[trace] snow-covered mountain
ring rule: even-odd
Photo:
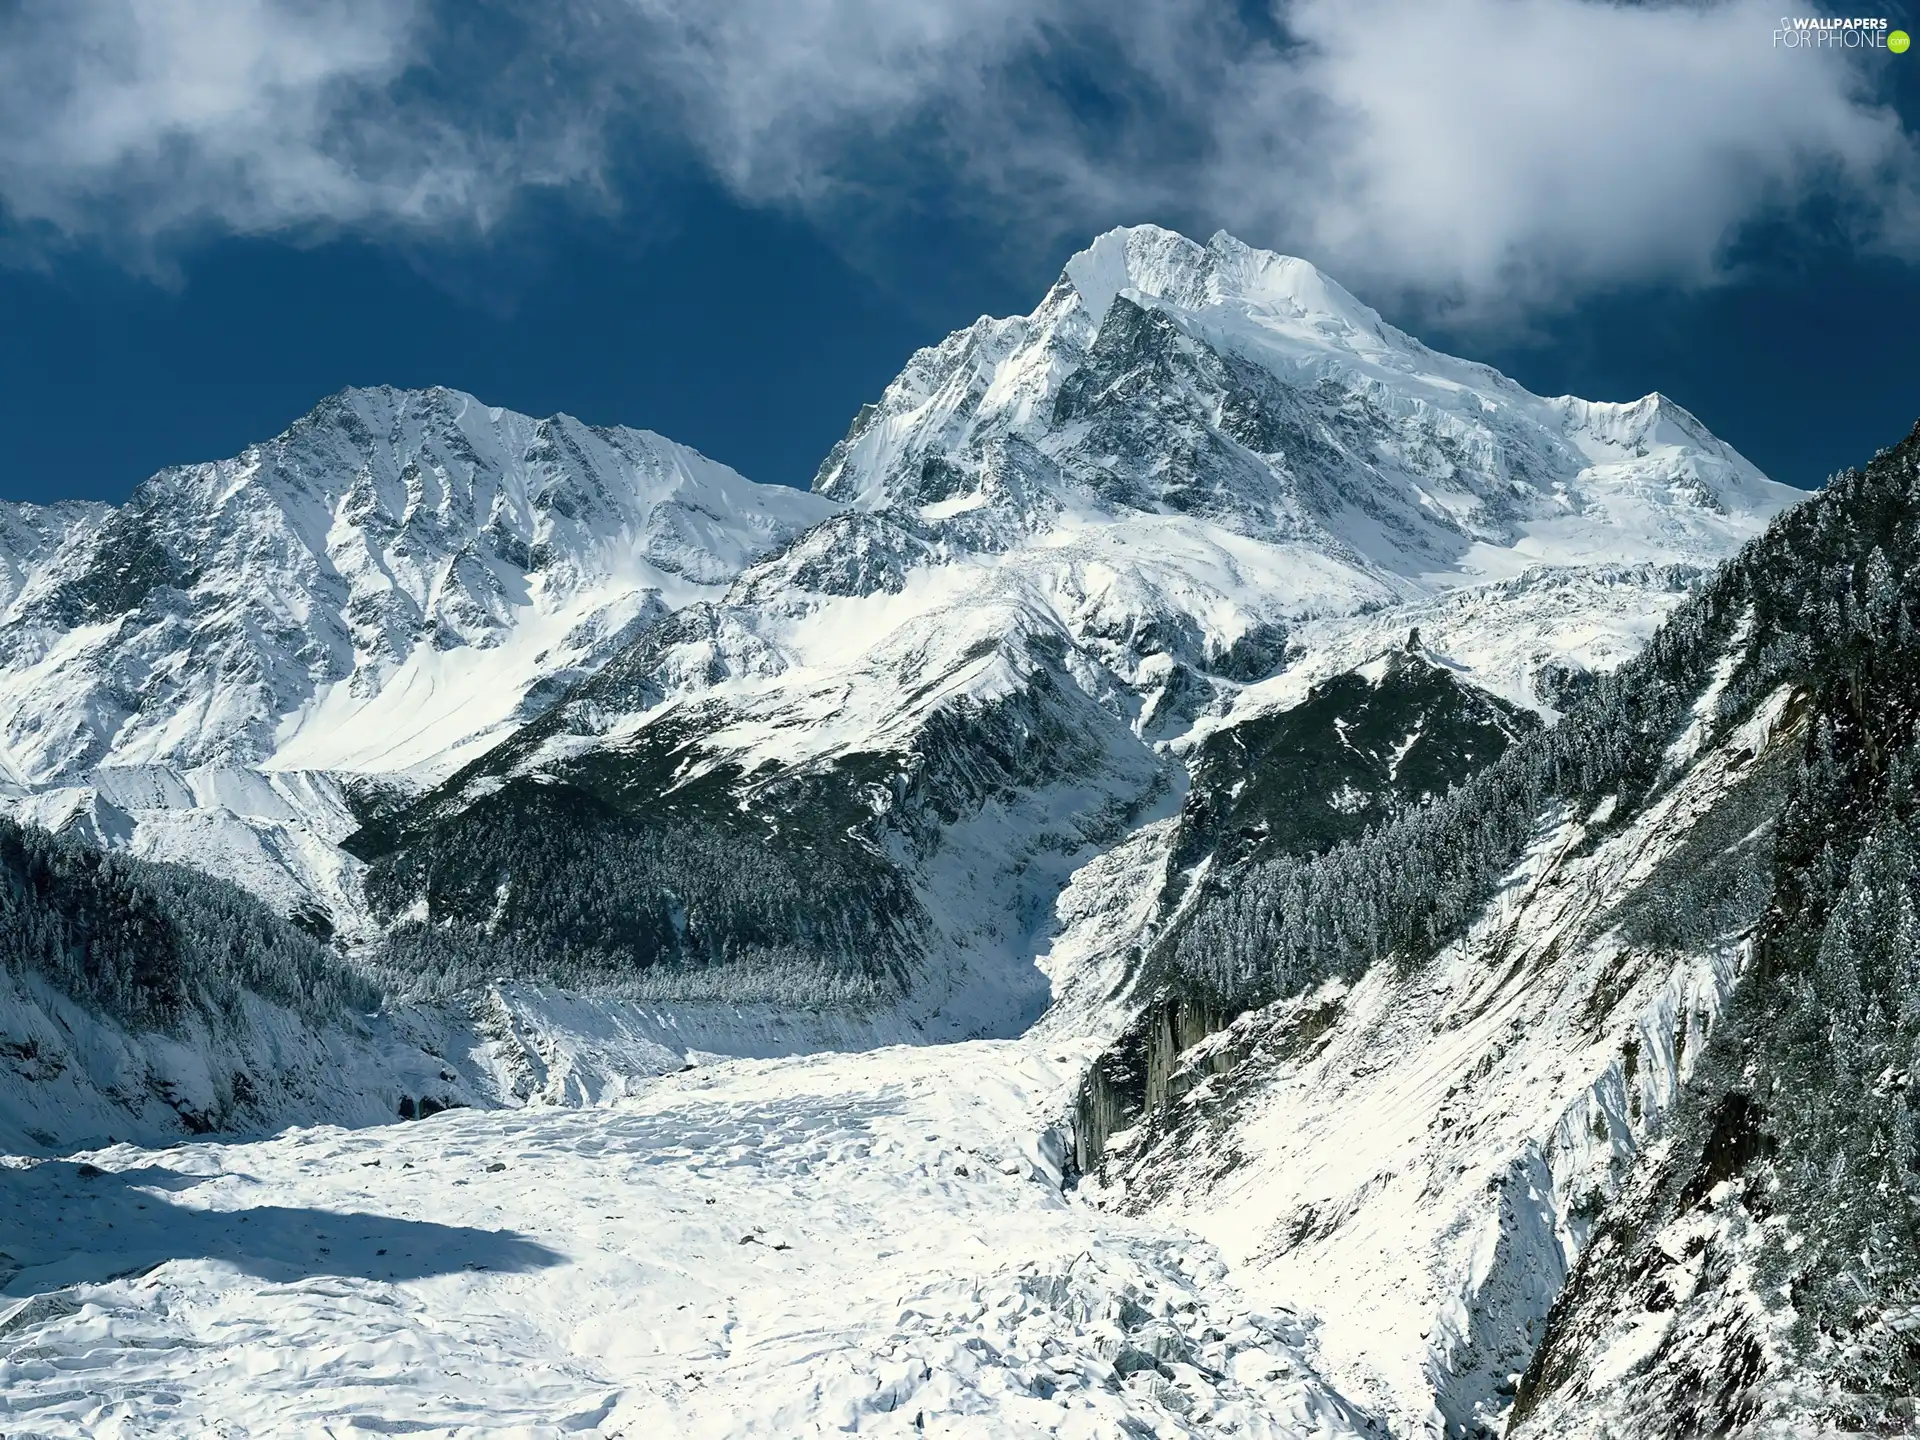
[[[756,485],[657,436],[496,411],[455,392],[347,391],[236,460],[164,471],[124,506],[10,507],[0,514],[6,593],[0,617],[0,787],[18,819],[237,880],[313,932],[377,948],[386,973],[430,996],[476,994],[501,975],[604,987],[674,1002],[665,1026],[679,1046],[776,1052],[825,1043],[1019,1032],[1056,998],[1061,904],[1109,913],[1100,876],[1123,872],[1168,912],[1288,826],[1319,845],[1463,778],[1638,648],[1701,572],[1791,498],[1661,396],[1616,406],[1534,397],[1490,369],[1431,353],[1302,262],[1144,227],[1101,236],[1026,317],[982,321],[917,356],[821,466],[816,496]],[[847,1016],[793,1029],[780,1016],[839,1004]],[[1069,969],[1120,980],[1112,954]],[[1152,855],[1150,877],[1104,856]]]
[[[1402,1435],[1610,1437],[1909,1433],[1919,1372],[1920,1146],[1912,1076],[1920,1033],[1920,867],[1914,783],[1920,716],[1913,550],[1920,527],[1920,431],[1776,523],[1693,596],[1644,651],[1551,730],[1524,737],[1451,796],[1308,861],[1281,856],[1243,867],[1150,938],[1163,990],[1092,1069],[1081,1096],[1080,1152],[1106,1205],[1191,1228],[1219,1245],[1257,1296],[1282,1296],[1319,1316],[1323,1378]]]
[[[1538,398],[1489,369],[1427,351],[1301,261],[1146,227],[1109,233],[1076,257],[1031,316],[981,321],[915,357],[821,465],[816,491],[846,508],[743,573],[724,597],[691,606],[639,637],[580,690],[435,789],[355,837],[375,911],[433,949],[450,935],[458,952],[408,962],[447,975],[484,947],[486,969],[536,970],[565,953],[581,978],[636,975],[661,997],[761,993],[790,959],[810,968],[803,989],[871,1000],[904,991],[935,1033],[1016,1032],[1048,1003],[1037,969],[1057,896],[1077,867],[1179,804],[1188,782],[1181,753],[1215,730],[1292,703],[1316,683],[1400,646],[1417,623],[1437,667],[1521,705],[1546,704],[1631,653],[1695,578],[1794,498],[1659,395],[1623,406]]]
[[[1391,325],[1305,261],[1252,249],[1221,233],[1205,246],[1152,226],[1111,231],[1075,257],[1034,313],[979,322],[916,356],[822,464],[815,489],[866,510],[907,511],[928,522],[976,517],[950,531],[973,541],[1057,528],[1059,521],[1152,515],[1189,517],[1311,557],[1284,600],[1312,601],[1333,560],[1342,581],[1332,609],[1363,599],[1396,600],[1471,578],[1501,578],[1537,564],[1648,561],[1714,563],[1790,497],[1663,395],[1621,405],[1536,397],[1488,367],[1437,354]]]
[[[691,450],[644,431],[590,427],[564,415],[536,421],[452,391],[342,391],[273,439],[230,460],[168,469],[145,483],[125,506],[12,506],[0,515],[0,780],[23,817],[228,873],[292,912],[305,904],[350,921],[357,885],[334,843],[354,828],[352,787],[419,789],[505,736],[665,613],[720,592],[746,564],[834,512],[832,503],[782,487],[756,485]]]
[[[1903,1433],[1920,1373],[1918,1085],[1920,434],[1800,508],[1670,402],[1545,399],[1404,336],[1302,262],[1145,228],[1102,236],[1027,317],[980,323],[917,356],[822,465],[815,497],[761,490],[632,431],[607,450],[678,456],[688,475],[599,511],[577,498],[539,513],[571,545],[517,562],[435,520],[437,590],[408,590],[422,537],[305,547],[320,580],[275,591],[189,564],[194,526],[95,507],[0,512],[20,733],[5,780],[19,811],[71,821],[63,839],[0,830],[0,1148],[3,1392],[50,1435],[133,1429],[471,1428],[475,1414],[534,1432],[1471,1436]],[[529,498],[530,439],[456,463],[469,423],[525,438],[541,427],[445,395],[383,395],[406,442],[327,451],[416,487],[443,471]],[[91,851],[83,839],[154,853],[163,834],[195,863],[245,877],[311,932],[342,924],[365,942],[346,955],[202,878]],[[275,891],[207,834],[281,806],[261,845],[314,838]],[[333,678],[265,617],[280,602],[346,642],[353,663]],[[259,1142],[173,1141],[206,1125],[296,1126]],[[569,476],[619,467],[555,440]],[[53,679],[65,654],[91,700],[70,706]]]
[[[655,617],[722,589],[748,562],[831,513],[833,506],[780,487],[751,485],[729,469],[649,432],[589,427],[564,415],[536,421],[453,392],[380,389],[342,391],[273,439],[227,461],[178,467],[154,476],[123,508],[14,506],[6,518],[6,610],[0,614],[8,760],[33,785],[85,780],[101,765],[244,765],[433,777],[498,737]]]

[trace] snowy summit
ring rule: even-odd
[[[1429,350],[1303,260],[1142,225],[1098,236],[1025,316],[982,320],[915,354],[820,463],[812,493],[761,485],[651,432],[521,416],[449,390],[347,390],[235,459],[162,471],[123,505],[0,509],[0,1041],[0,1406],[47,1434],[1006,1435],[1487,1436],[1531,1414],[1609,1434],[1596,1394],[1643,1373],[1684,1388],[1668,1328],[1790,1336],[1758,1290],[1683,1256],[1588,1262],[1619,1204],[1750,1259],[1767,1243],[1715,1166],[1764,1159],[1708,1045],[1754,984],[1763,927],[1798,924],[1768,847],[1803,843],[1793,786],[1839,794],[1901,707],[1844,709],[1829,657],[1909,634],[1905,459],[1802,505],[1664,395],[1617,403],[1535,396],[1490,368]],[[1659,1188],[1694,1131],[1709,1136],[1711,1227]],[[1673,1268],[1665,1315],[1643,1325],[1631,1286]]]

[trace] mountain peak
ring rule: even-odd
[[[469,393],[446,386],[411,387],[379,384],[347,386],[325,397],[295,423],[322,422],[347,414],[368,422],[386,425],[398,418],[409,417],[456,425],[468,417],[481,424],[495,424],[512,412],[500,407],[490,406]],[[532,423],[535,417],[521,417]]]
[[[1165,298],[1190,307],[1206,303],[1207,282],[1212,268],[1208,249],[1182,235],[1152,224],[1117,228],[1104,232],[1066,262],[1064,275],[1078,293],[1090,317],[1099,322],[1117,295],[1128,291]]]
[[[1112,229],[1067,261],[1064,273],[1097,324],[1116,296],[1125,293],[1166,302],[1192,312],[1228,305],[1276,322],[1307,322],[1322,333],[1332,329],[1365,336],[1376,342],[1407,341],[1374,311],[1307,260],[1251,246],[1221,229],[1204,245],[1178,233],[1152,224]]]
[[[1074,256],[1032,314],[978,322],[917,353],[876,404],[864,408],[817,473],[817,492],[860,509],[902,508],[966,545],[1002,546],[1064,515],[1185,512],[1246,535],[1303,542],[1397,584],[1446,577],[1516,575],[1534,563],[1583,564],[1630,550],[1638,560],[1696,564],[1720,558],[1746,529],[1792,499],[1678,406],[1658,394],[1625,405],[1538,397],[1488,366],[1436,352],[1393,326],[1306,260],[1255,248],[1222,231],[1203,244],[1156,225],[1111,229]]]
[[[748,565],[834,512],[831,504],[788,487],[755,485],[719,462],[644,430],[588,427],[562,414],[539,421],[453,389],[340,389],[274,436],[228,459],[170,467],[149,479],[121,509],[0,516],[0,669],[15,665],[0,748],[34,785],[82,781],[103,763],[190,767],[208,763],[440,773],[618,650],[633,627],[681,605],[717,596]],[[38,664],[48,637],[84,631],[55,667]]]
[[[1760,478],[1761,473],[1689,411],[1658,390],[1629,402],[1597,402],[1564,395],[1553,402],[1566,417],[1570,440],[1595,459],[1632,452],[1642,456],[1657,452],[1701,451],[1721,459],[1749,481]]]

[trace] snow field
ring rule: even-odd
[[[461,1436],[795,1436],[821,1434],[1104,1437],[1206,1434],[1333,1437],[1366,1433],[1363,1421],[1315,1378],[1311,1333],[1292,1315],[1250,1313],[1212,1249],[1182,1233],[1094,1210],[1058,1190],[1059,1140],[1043,1138],[1072,1068],[1067,1050],[1000,1041],[715,1065],[665,1077],[606,1109],[447,1112],[424,1121],[362,1130],[317,1127],[245,1144],[195,1143],[157,1152],[124,1145],[67,1160],[6,1162],[0,1226],[0,1410],[34,1436],[338,1436],[361,1433]]]

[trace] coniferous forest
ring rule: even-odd
[[[190,1012],[234,1014],[249,992],[319,1023],[378,1006],[382,991],[359,968],[237,887],[183,866],[147,862],[0,818],[0,962],[15,973],[36,976],[131,1029],[174,1029]]]
[[[1381,963],[1414,968],[1473,921],[1530,844],[1565,814],[1591,815],[1588,846],[1630,821],[1676,777],[1666,757],[1723,659],[1733,661],[1706,720],[1709,746],[1785,686],[1805,736],[1783,773],[1762,767],[1693,838],[1607,919],[1639,944],[1693,951],[1745,935],[1756,957],[1667,1125],[1666,1160],[1605,1213],[1519,1394],[1517,1423],[1575,1375],[1578,1354],[1616,1313],[1639,1306],[1664,1263],[1652,1236],[1723,1181],[1733,1181],[1759,1228],[1761,1288],[1792,1303],[1793,1369],[1834,1398],[1829,1413],[1877,1433],[1905,1433],[1920,1389],[1920,1327],[1906,1322],[1920,1300],[1920,539],[1920,430],[1780,518],[1676,612],[1641,655],[1606,678],[1554,728],[1521,738],[1492,764],[1448,793],[1318,853],[1269,856],[1211,875],[1147,960],[1170,1001],[1147,1012],[1082,1089],[1083,1122],[1103,1132],[1138,1118],[1152,1045],[1181,1047],[1243,1012]],[[1661,1370],[1644,1412],[1650,1433],[1708,1434],[1750,1418],[1746,1386],[1762,1371],[1760,1339],[1733,1326]]]

